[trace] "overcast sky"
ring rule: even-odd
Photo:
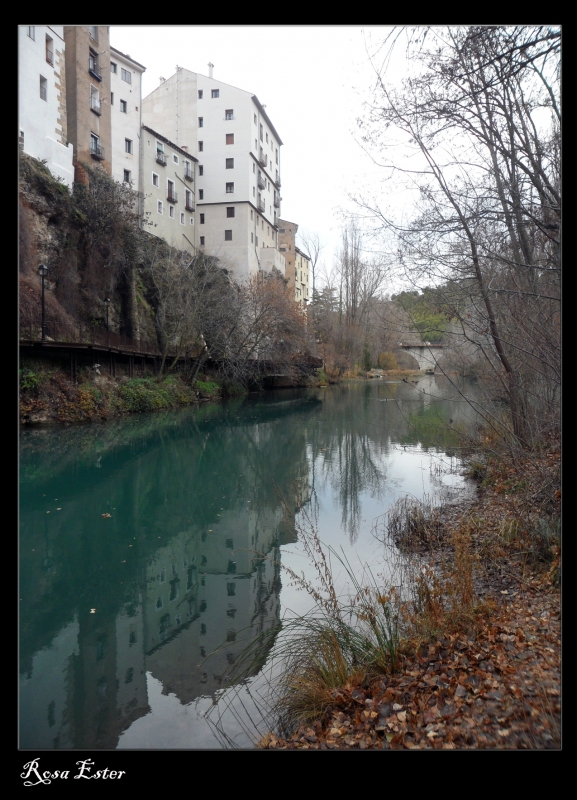
[[[111,45],[144,65],[143,98],[159,85],[159,77],[169,78],[179,66],[207,76],[209,61],[214,64],[214,78],[255,94],[266,109],[282,140],[282,217],[299,224],[299,228],[318,232],[327,246],[322,256],[329,264],[338,245],[340,226],[339,209],[351,207],[346,195],[378,179],[375,168],[355,139],[358,129],[355,121],[361,113],[363,100],[369,96],[375,78],[366,49],[367,42],[375,43],[386,36],[389,28],[372,26],[366,30],[356,26],[110,26]]]

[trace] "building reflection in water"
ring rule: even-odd
[[[294,502],[288,502],[288,514],[275,490],[266,451],[279,445],[270,431],[275,416],[264,423],[254,421],[194,426],[155,438],[148,448],[131,442],[128,453],[117,447],[97,459],[87,450],[84,455],[88,470],[75,459],[71,469],[51,480],[25,486],[21,512],[21,585],[23,622],[21,640],[20,747],[27,749],[50,748],[112,749],[134,721],[149,713],[146,672],[162,683],[163,694],[175,694],[183,705],[220,690],[243,649],[259,634],[280,624],[280,545],[294,540]],[[274,476],[287,494],[296,480],[304,500],[308,495],[304,437],[283,448],[283,474]],[[237,437],[242,437],[243,448],[228,451],[228,469],[217,469],[217,461]],[[46,541],[50,542],[52,573],[46,574],[46,551]],[[101,510],[107,508],[111,512],[110,527],[104,526]],[[42,496],[58,498],[58,514]],[[111,476],[102,481],[93,479],[97,462],[99,475]],[[218,471],[218,489],[213,488]]]

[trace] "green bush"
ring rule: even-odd
[[[397,360],[395,356],[391,351],[385,351],[380,354],[378,361],[380,368],[384,370],[390,370],[399,369]]]

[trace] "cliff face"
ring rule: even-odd
[[[20,154],[19,221],[20,322],[22,326],[39,326],[41,318],[41,281],[37,271],[42,262],[50,268],[46,284],[46,316],[48,322],[63,325],[77,322],[103,324],[105,317],[104,299],[110,297],[109,321],[112,329],[132,337],[155,338],[154,303],[141,279],[139,266],[150,246],[148,235],[139,229],[135,211],[134,192],[95,170],[87,169],[88,185],[76,183],[74,194],[53,178],[42,162]]]

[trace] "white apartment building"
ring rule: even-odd
[[[310,257],[297,247],[295,247],[295,268],[294,272],[295,292],[295,300],[302,305],[306,304],[310,301],[309,286],[309,277]]]
[[[277,250],[277,222],[280,211],[280,149],[282,142],[263,106],[255,95],[214,79],[209,64],[209,77],[181,68],[143,100],[143,123],[155,130],[161,131],[180,148],[185,147],[198,158],[196,194],[199,251],[219,258],[235,280],[246,280],[261,270],[268,271],[278,263],[282,266],[282,258],[271,253],[263,258],[263,249]]]
[[[122,53],[111,46],[109,63],[110,75],[111,139],[111,157],[112,177],[117,181],[131,184],[136,191],[140,190],[139,166],[140,162],[141,100],[141,84],[142,74],[146,68],[127,55]]]
[[[52,174],[71,188],[74,180],[73,147],[68,145],[67,132],[65,71],[64,56],[65,50],[63,26],[38,25],[34,26],[19,26],[18,32],[19,42],[18,64],[19,68],[19,145],[24,152],[46,163]]]
[[[164,239],[169,245],[178,249],[189,251],[193,256],[197,251],[195,208],[196,158],[150,127],[142,125],[140,138],[141,162],[141,183],[143,198],[144,230]]]

